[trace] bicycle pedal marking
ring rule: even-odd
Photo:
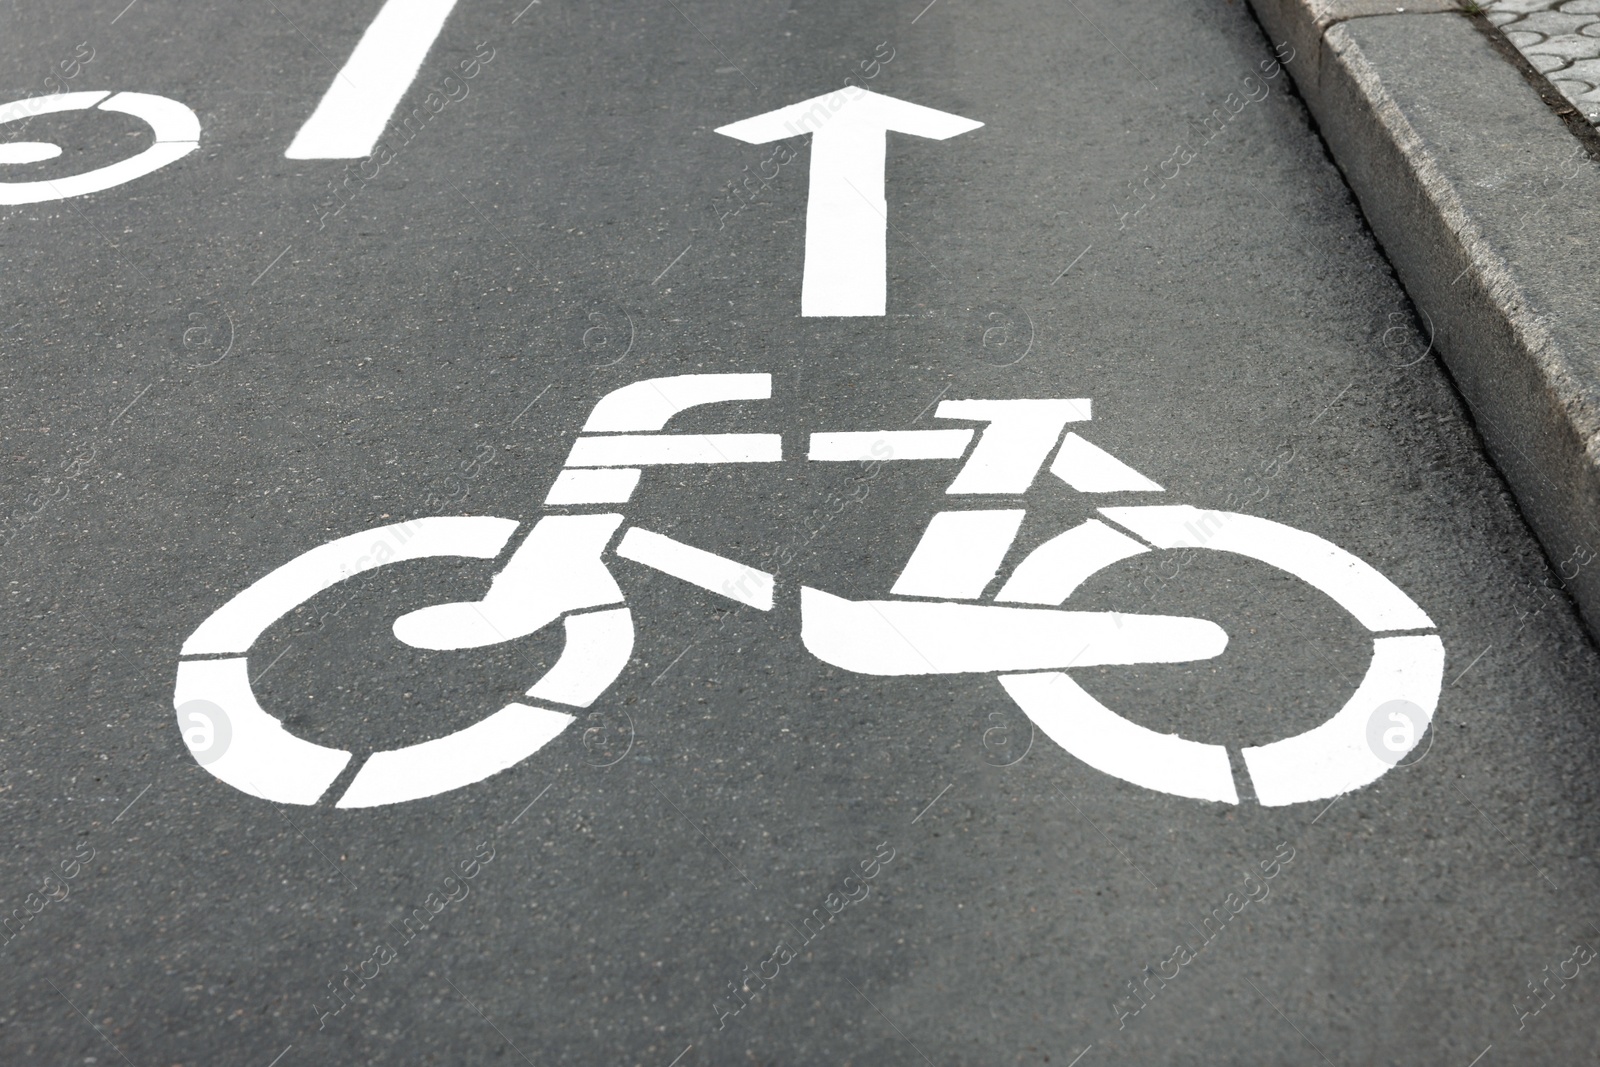
[[[197,150],[201,126],[197,115],[185,105],[166,97],[135,92],[80,91],[31,98],[0,105],[0,125],[35,115],[80,110],[98,110],[128,114],[148,124],[155,139],[146,149],[132,156],[93,170],[55,179],[26,182],[0,182],[0,205],[19,205],[51,201],[103,191],[147,175]],[[48,159],[60,155],[59,145],[43,144],[30,154],[36,159]],[[3,161],[17,163],[34,161],[19,157]],[[43,155],[39,152],[51,148],[56,150]]]

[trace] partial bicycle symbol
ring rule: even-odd
[[[0,125],[44,114],[95,109],[132,115],[150,125],[155,141],[141,153],[94,170],[55,179],[0,183],[0,205],[19,205],[64,199],[110,189],[153,172],[197,149],[201,130],[199,119],[190,108],[170,98],[135,92],[81,91],[26,98],[0,106]],[[62,153],[54,143],[28,141],[0,145],[0,164],[34,163],[54,158]]]
[[[962,460],[946,494],[955,506],[934,515],[885,599],[852,601],[809,586],[800,588],[801,640],[814,656],[845,671],[882,676],[990,674],[1041,732],[1085,764],[1143,787],[1199,800],[1239,803],[1227,748],[1148,730],[1098,702],[1068,672],[1082,667],[1204,661],[1225,651],[1228,634],[1205,618],[1065,610],[1072,593],[1103,569],[1157,549],[1199,548],[1242,555],[1283,570],[1325,593],[1373,634],[1373,655],[1364,679],[1335,716],[1308,731],[1241,752],[1256,798],[1268,807],[1330,798],[1376,781],[1422,739],[1439,698],[1444,652],[1431,620],[1405,593],[1367,563],[1314,534],[1258,517],[1177,505],[1111,506],[1035,548],[987,595],[1021,527],[1025,509],[982,505],[1027,493],[1044,469],[1078,493],[1161,493],[1162,487],[1067,427],[1091,419],[1089,399],[967,399],[941,401],[936,418],[980,427],[813,433],[806,458],[809,462]],[[501,645],[561,622],[566,640],[557,662],[516,701],[448,736],[369,756],[335,806],[372,807],[433,796],[483,780],[528,758],[567,728],[617,681],[633,653],[634,621],[607,559],[630,560],[764,612],[774,607],[774,575],[624,521],[615,507],[628,501],[649,465],[781,462],[781,435],[664,433],[673,416],[698,405],[771,398],[768,374],[693,374],[636,382],[609,393],[594,408],[543,503],[562,510],[527,523],[493,516],[434,516],[367,530],[319,546],[275,569],[217,609],[183,644],[174,698],[182,729],[209,743],[195,755],[210,774],[251,795],[296,805],[317,803],[354,756],[295,736],[255,701],[247,662],[257,639],[274,623],[330,586],[370,569],[425,558],[506,559],[481,599],[426,605],[393,621],[393,636],[413,648],[446,650]],[[633,731],[590,713],[583,740],[591,763],[605,766],[626,754]],[[1406,707],[1405,727],[1370,740],[1374,708]],[[201,706],[228,730],[224,745],[210,743],[194,714]]]

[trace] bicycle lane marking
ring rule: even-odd
[[[371,154],[400,101],[410,87],[454,7],[457,0],[386,0],[309,118],[300,128],[284,155],[292,159],[361,159]]]

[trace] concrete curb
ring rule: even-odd
[[[1338,164],[1473,414],[1493,459],[1509,482],[1565,589],[1574,597],[1592,633],[1600,636],[1600,166],[1523,75],[1492,46],[1486,28],[1447,0],[1379,4],[1369,0],[1249,0],[1273,42],[1289,41],[1296,55],[1288,67]]]

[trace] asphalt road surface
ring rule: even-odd
[[[1106,1064],[1571,1064],[1596,1061],[1597,656],[1559,588],[1589,558],[1546,559],[1531,537],[1289,82],[1294,57],[1234,2],[588,3],[353,3],[14,2],[0,17],[6,96],[0,399],[0,700],[8,725],[0,745],[0,1059],[9,1064]],[[422,634],[402,643],[394,619],[452,602]],[[798,115],[718,130],[820,96]]]

